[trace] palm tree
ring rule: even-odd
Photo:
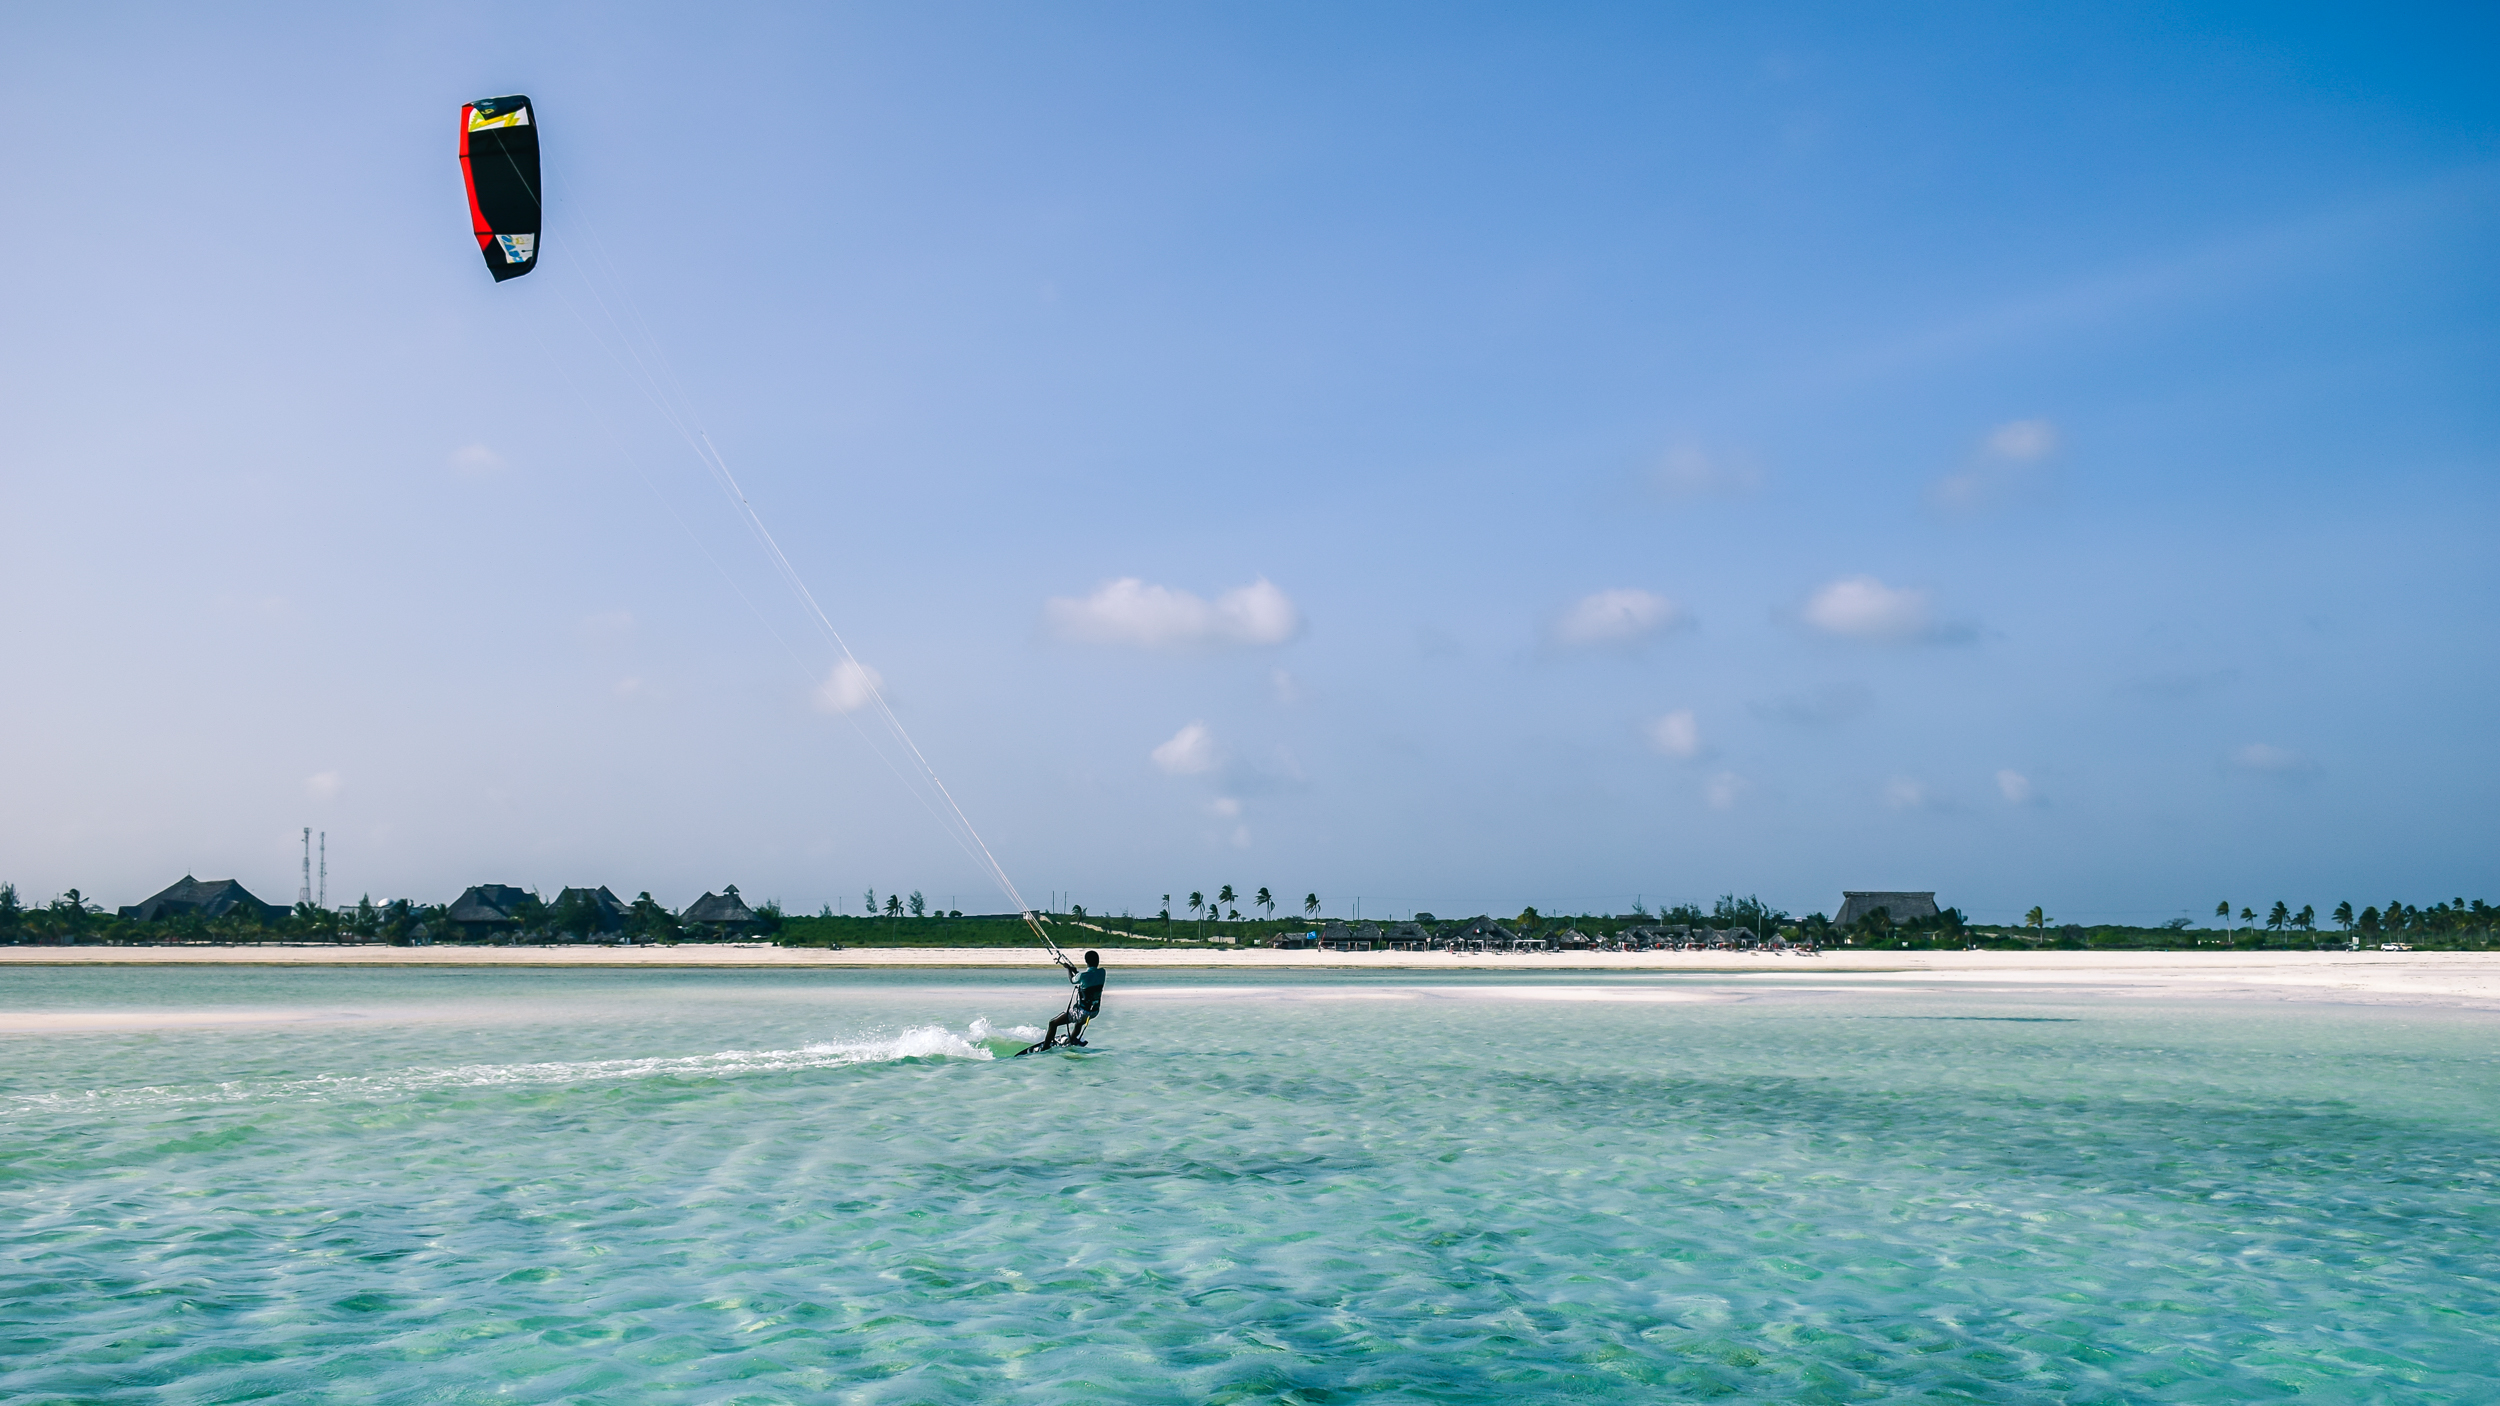
[[[2331,916],[2341,929],[2350,930],[2355,920],[2354,911],[2349,901],[2340,901]]]
[[[1257,891],[1253,900],[1254,904],[1266,910],[1268,917],[1272,919],[1275,903],[1269,889],[1263,886]]]
[[[1237,897],[1231,885],[1227,884],[1222,886],[1217,895],[1218,903],[1229,906],[1237,904]]]
[[[2293,923],[2305,932],[2314,931],[2316,917],[2314,907],[2306,904],[2293,919]]]
[[[2239,921],[2244,924],[2256,922],[2256,916],[2252,908],[2243,906],[2239,914]]]
[[[2025,924],[2036,931],[2044,929],[2049,920],[2042,907],[2034,906],[2024,917]]]
[[[903,909],[903,903],[900,897],[890,893],[884,901],[884,913],[889,918],[899,918]]]
[[[1303,903],[1303,908],[1306,918],[1315,918],[1319,913],[1321,906],[1318,896],[1314,893],[1307,893]]]
[[[2230,905],[2227,900],[2217,904],[2215,911],[2216,917],[2223,920],[2227,933],[2229,929],[2229,922],[2231,910]]]
[[[1194,915],[1205,905],[1202,893],[1198,891],[1192,891],[1188,896],[1188,908]]]
[[[1161,908],[1160,917],[1167,927],[1171,919],[1170,908],[1172,901],[1172,896],[1168,893],[1161,895]]]
[[[2284,901],[2278,899],[2272,906],[2267,917],[2267,926],[2278,933],[2291,923],[2291,913]]]

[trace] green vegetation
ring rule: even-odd
[[[2284,900],[2275,900],[2261,922],[2252,905],[2216,904],[2217,926],[2198,929],[2182,917],[2157,926],[2060,924],[2035,906],[2018,930],[1969,928],[1957,912],[1893,931],[1854,931],[1841,937],[1857,947],[2095,950],[2335,950],[2400,942],[2416,950],[2491,951],[2500,915],[2488,902],[2458,897],[2423,907],[2397,902],[2355,910],[2349,902],[2339,902],[2329,917],[2339,931],[2320,933],[2314,904],[2294,909]]]
[[[2183,917],[2155,926],[2062,923],[2035,906],[2014,926],[1976,925],[1956,909],[1902,924],[1879,911],[1843,931],[1820,913],[1797,918],[1752,896],[1721,895],[1708,911],[1691,904],[1620,914],[1548,915],[1528,907],[1503,924],[1520,936],[1552,938],[1569,930],[1608,943],[1633,927],[1679,927],[1704,940],[1802,942],[1861,950],[2304,950],[2403,943],[2417,950],[2492,950],[2500,913],[2484,900],[2449,899],[2429,905],[2336,903],[2322,932],[2314,906],[2273,900],[2260,921],[2253,904],[2217,903],[2214,926],[2199,928]],[[180,916],[142,924],[105,911],[74,888],[39,906],[25,903],[13,884],[0,884],[0,943],[461,942],[444,905],[365,899],[336,911],[303,904],[276,916],[240,909],[215,918]],[[1302,920],[1274,918],[1274,891],[1262,886],[1244,900],[1225,884],[1212,895],[1189,893],[1184,916],[1175,917],[1169,895],[1158,914],[1143,918],[1088,916],[1082,907],[1048,917],[1054,937],[1068,950],[1266,945],[1282,936],[1303,934],[1322,923],[1318,896],[1305,895]],[[931,909],[921,893],[877,895],[863,895],[868,916],[786,916],[777,901],[760,905],[756,930],[740,936],[800,947],[1033,947],[1032,931],[1015,915],[974,915]],[[598,910],[578,897],[547,905],[532,897],[518,914],[520,931],[493,940],[530,942],[615,940],[617,933],[601,934]],[[621,935],[636,943],[712,940],[710,934],[687,929],[646,891],[629,904]],[[1436,934],[1450,925],[1425,913],[1414,919]]]
[[[449,918],[447,905],[398,900],[377,904],[368,896],[349,906],[330,910],[303,902],[272,916],[246,905],[215,917],[177,915],[140,923],[103,909],[73,888],[41,908],[24,908],[14,884],[0,884],[0,944],[293,943],[316,942],[358,943],[459,942],[469,940]],[[578,897],[549,906],[532,893],[519,908],[519,931],[473,940],[498,942],[613,941],[620,935],[638,943],[720,940],[707,931],[686,928],[645,890],[629,906],[621,933],[600,933],[597,908]],[[754,910],[759,921],[746,939],[773,937],[785,920],[778,904],[769,902]]]
[[[935,914],[915,918],[898,912],[892,916],[840,916],[786,917],[776,940],[786,947],[964,947],[1035,948],[1038,944],[1031,928],[1015,915]],[[1133,920],[1088,918],[1074,912],[1050,919],[1051,936],[1064,948],[1073,952],[1088,948],[1158,948],[1200,945],[1191,939],[1200,927],[1235,935],[1255,925],[1249,923],[1204,925],[1183,921],[1172,925],[1158,919]],[[1174,935],[1168,941],[1159,935],[1168,926]]]

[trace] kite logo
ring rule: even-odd
[[[522,107],[510,112],[499,114],[491,113],[483,107],[472,107],[467,130],[473,132],[490,129],[531,126],[528,107]]]
[[[495,236],[503,251],[507,263],[520,264],[529,262],[534,255],[536,234],[499,234]]]

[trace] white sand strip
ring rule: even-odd
[[[2260,952],[1862,952],[1842,948],[1814,957],[1717,952],[1484,954],[1187,949],[1163,951],[1121,949],[1108,954],[1113,969],[1156,970],[1547,973],[1598,976],[1739,974],[1804,982],[2000,984],[2171,990],[2270,988],[2288,993],[2500,1002],[2500,953]],[[750,944],[688,944],[657,947],[288,945],[231,946],[0,946],[0,967],[178,965],[460,968],[854,970],[1045,967],[1048,959],[1039,951],[999,948],[863,948],[835,951]]]

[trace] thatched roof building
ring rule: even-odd
[[[289,910],[282,905],[265,903],[252,895],[235,880],[200,881],[187,874],[183,879],[136,905],[118,908],[120,918],[149,922],[177,916],[220,917],[239,909],[268,921],[284,916]]]
[[[604,885],[594,889],[567,887],[561,891],[551,911],[559,913],[570,913],[575,903],[586,905],[594,916],[590,931],[595,935],[613,934],[624,930],[631,906],[620,900]]]
[[[471,885],[450,906],[446,915],[464,936],[472,938],[502,936],[517,932],[522,922],[520,915],[532,895],[516,886],[496,884]]]
[[[1844,891],[1844,903],[1833,921],[1836,926],[1849,927],[1879,909],[1885,911],[1890,922],[1900,924],[1937,916],[1939,912],[1934,891]]]
[[[679,921],[686,926],[702,926],[710,929],[717,935],[734,935],[752,930],[762,920],[742,900],[735,885],[728,885],[720,896],[706,892],[680,914]]]
[[[1444,930],[1440,937],[1441,941],[1462,944],[1480,944],[1486,947],[1510,948],[1518,941],[1516,935],[1498,921],[1483,914]]]

